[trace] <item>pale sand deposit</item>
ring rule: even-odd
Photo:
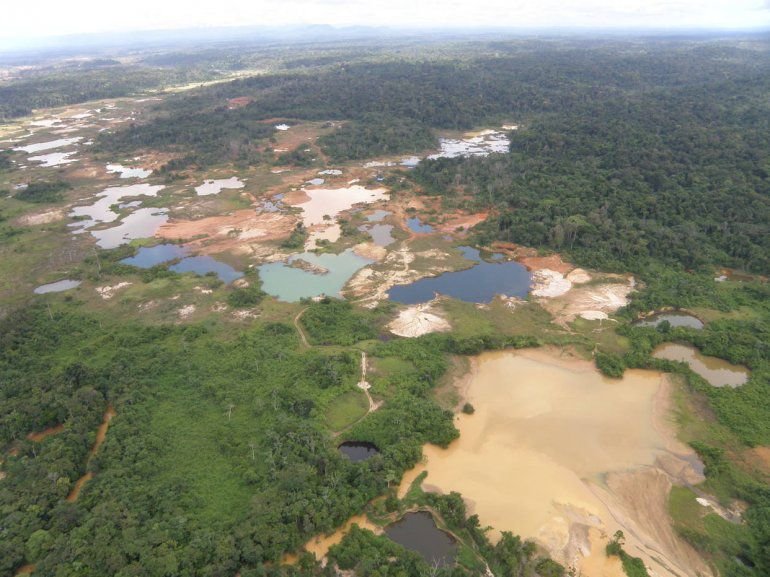
[[[434,311],[432,302],[409,307],[399,312],[399,316],[388,325],[388,329],[394,334],[399,336],[413,338],[426,334],[436,332],[443,332],[451,329],[449,322]]]

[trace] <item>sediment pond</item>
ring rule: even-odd
[[[294,303],[302,298],[310,298],[324,295],[338,298],[343,287],[354,274],[372,261],[356,255],[351,248],[339,254],[317,254],[310,252],[294,255],[287,262],[271,263],[259,266],[259,271],[263,290],[281,300]],[[317,267],[318,271],[304,270],[290,265],[297,260],[303,261],[313,267]]]
[[[680,327],[697,329],[701,329],[705,326],[701,320],[694,316],[689,314],[677,311],[671,311],[673,312],[658,313],[635,322],[634,325],[644,327],[656,327],[664,322],[668,322],[671,327]]]
[[[495,528],[490,536],[494,541],[504,529],[541,543],[561,562],[581,566],[587,553],[594,565],[603,565],[605,539],[596,543],[588,535],[594,531],[608,535],[621,528],[626,534],[629,551],[655,566],[657,575],[694,575],[692,559],[680,557],[680,547],[667,548],[669,541],[653,531],[646,531],[639,515],[655,516],[651,503],[660,503],[663,518],[654,518],[650,526],[671,527],[665,514],[668,484],[648,486],[646,474],[655,473],[660,458],[676,464],[671,468],[689,471],[694,453],[676,440],[667,419],[668,380],[662,372],[631,370],[619,381],[603,377],[590,362],[567,356],[553,349],[486,353],[474,359],[472,372],[461,386],[464,398],[476,408],[473,415],[458,414],[456,424],[462,435],[446,450],[428,444],[424,449],[425,461],[405,474],[399,492],[403,497],[412,481],[425,470],[429,473],[422,487],[446,493],[458,490],[469,503],[470,512],[478,514],[482,525]],[[664,570],[649,554],[650,548],[672,571]],[[621,494],[612,488],[621,483],[631,488]]]
[[[449,296],[466,302],[479,303],[489,303],[497,294],[522,298],[528,295],[531,285],[531,275],[522,264],[512,261],[503,261],[493,257],[491,262],[482,259],[478,250],[470,247],[459,247],[466,259],[474,261],[476,265],[464,270],[444,273],[435,277],[424,278],[407,285],[396,285],[388,291],[390,300],[405,304],[418,304],[432,301],[437,294]]]
[[[737,387],[746,383],[751,372],[745,367],[738,365],[734,365],[723,359],[704,355],[694,347],[676,343],[664,343],[656,348],[653,352],[654,357],[660,359],[687,363],[694,372],[702,377],[710,384],[717,387]]]

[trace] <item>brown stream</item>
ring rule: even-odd
[[[110,405],[107,409],[104,415],[102,424],[98,428],[95,441],[88,455],[88,462],[95,456],[99,448],[104,441],[111,421],[116,414],[114,408]],[[72,490],[66,498],[67,502],[76,502],[83,487],[87,482],[93,478],[93,472],[86,472],[75,484]]]

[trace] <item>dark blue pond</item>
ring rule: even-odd
[[[200,275],[204,275],[208,273],[215,273],[224,283],[229,283],[243,276],[243,273],[224,263],[218,261],[209,256],[195,256],[184,259],[168,268],[173,271],[182,273],[187,272],[192,272]]]
[[[431,225],[425,224],[422,223],[419,218],[415,217],[407,218],[407,225],[410,230],[415,233],[432,233],[434,229]]]
[[[187,253],[186,249],[178,245],[172,244],[162,244],[151,247],[144,247],[140,248],[135,256],[121,260],[121,263],[141,268],[149,268],[166,262],[185,257]]]
[[[419,554],[431,565],[435,564],[440,567],[454,565],[457,549],[457,543],[452,536],[438,528],[431,514],[423,511],[405,514],[400,520],[386,527],[385,532],[390,539]]]
[[[178,273],[191,272],[201,275],[214,272],[223,282],[228,283],[244,275],[225,263],[220,262],[209,256],[197,256],[187,257],[187,250],[183,247],[172,244],[162,244],[152,247],[141,247],[135,256],[122,260],[121,263],[141,268],[150,268],[166,262],[181,259],[178,263],[172,265],[168,269]]]
[[[497,294],[522,298],[528,295],[531,284],[531,275],[523,265],[512,261],[500,261],[492,254],[493,263],[482,259],[479,251],[470,247],[460,247],[464,257],[479,263],[469,269],[445,273],[438,276],[422,279],[408,285],[398,285],[389,290],[389,300],[405,304],[417,304],[431,301],[438,294],[449,296],[466,302],[479,303],[490,303]]]
[[[352,462],[357,462],[364,461],[380,453],[376,445],[368,442],[354,441],[346,441],[339,445],[338,450]]]

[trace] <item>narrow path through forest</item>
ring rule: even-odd
[[[297,314],[294,319],[294,324],[297,330],[300,337],[302,343],[305,348],[310,348],[311,345],[309,343],[304,332],[301,327],[300,320],[301,316],[309,309],[306,307]]]

